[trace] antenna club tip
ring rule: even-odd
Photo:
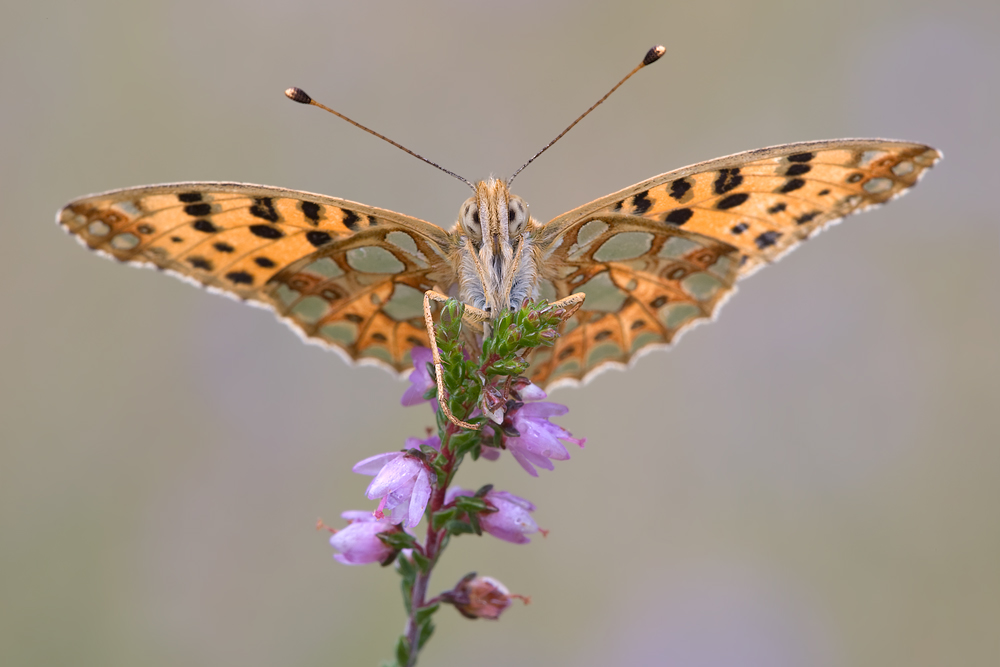
[[[647,52],[643,60],[643,65],[647,66],[657,61],[665,54],[666,50],[663,45],[656,45]]]
[[[313,100],[306,92],[299,88],[295,87],[290,87],[284,93],[288,98],[296,102],[304,104],[311,104]]]

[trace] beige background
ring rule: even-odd
[[[397,405],[404,385],[376,368],[349,368],[335,356],[305,345],[267,313],[89,255],[52,223],[57,208],[74,197],[111,188],[181,180],[238,180],[323,192],[451,225],[466,187],[334,118],[290,103],[281,94],[291,84],[471,179],[510,173],[660,41],[669,52],[518,178],[516,190],[542,220],[659,172],[742,150],[792,141],[882,135],[930,143],[947,156],[914,192],[885,208],[851,220],[746,282],[715,324],[690,334],[673,353],[649,355],[632,371],[606,373],[584,389],[556,392],[572,411],[560,422],[590,442],[554,472],[530,479],[507,457],[463,470],[464,486],[490,481],[538,503],[537,520],[553,532],[525,547],[464,537],[447,553],[432,587],[439,591],[470,570],[491,574],[534,600],[495,623],[470,622],[445,609],[423,664],[774,666],[994,665],[1000,663],[1000,296],[1000,236],[997,225],[1000,7],[996,2],[409,2],[229,1],[6,3],[0,21],[2,243],[0,293],[0,665],[373,665],[388,656],[403,619],[394,573],[337,565],[313,521],[372,506],[351,464],[421,433],[431,413]]]

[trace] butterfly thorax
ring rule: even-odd
[[[462,301],[489,314],[492,319],[509,310],[520,308],[527,299],[536,297],[537,266],[531,238],[534,225],[530,218],[527,205],[521,198],[510,194],[504,181],[491,179],[476,183],[476,194],[462,205],[457,224],[452,231],[458,250],[457,260],[460,294]]]

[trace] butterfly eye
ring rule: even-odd
[[[521,233],[524,229],[528,220],[527,206],[523,200],[515,196],[511,196],[508,200],[508,233],[512,237]]]
[[[474,198],[471,198],[464,203],[460,212],[459,222],[463,230],[474,243],[479,243],[482,239],[482,227],[478,207]]]

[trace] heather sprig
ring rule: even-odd
[[[485,335],[477,336],[463,325],[463,305],[453,298],[443,305],[436,329],[445,396],[438,396],[431,350],[416,347],[410,352],[415,365],[401,403],[408,405],[430,402],[435,411],[437,432],[423,439],[407,438],[404,449],[371,456],[356,464],[353,471],[373,476],[365,495],[379,504],[371,515],[356,511],[343,513],[350,525],[334,533],[330,541],[337,560],[345,564],[394,563],[400,577],[408,624],[396,643],[394,660],[384,666],[407,667],[415,664],[419,652],[434,631],[433,617],[443,604],[450,604],[465,617],[497,619],[514,599],[528,599],[511,593],[496,579],[469,574],[449,589],[428,598],[430,576],[452,536],[488,534],[511,543],[529,543],[527,535],[541,531],[531,515],[536,509],[530,501],[488,484],[473,492],[452,484],[465,458],[496,460],[505,449],[531,475],[538,476],[537,467],[554,470],[553,461],[570,458],[563,443],[584,444],[563,428],[549,421],[549,417],[566,414],[566,406],[544,401],[545,392],[524,377],[529,365],[525,353],[535,347],[553,344],[565,312],[540,301],[485,323]],[[465,428],[450,421],[437,402],[442,400],[455,418],[476,428]],[[423,540],[415,535],[422,518],[427,518]]]

